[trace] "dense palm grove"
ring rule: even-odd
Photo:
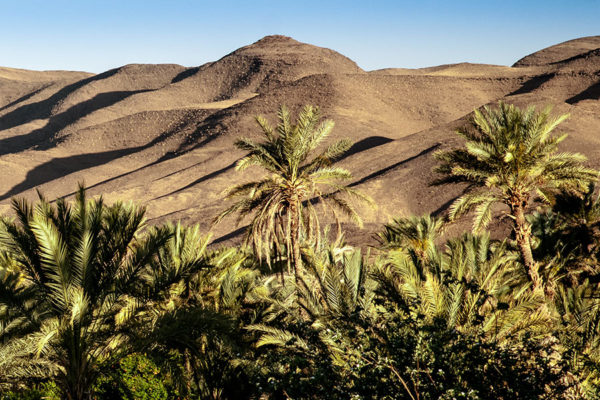
[[[293,123],[289,111],[282,106],[275,129],[263,117],[256,118],[265,140],[240,139],[236,145],[249,153],[237,163],[238,170],[255,165],[267,171],[262,179],[231,188],[228,193],[236,201],[214,221],[233,215],[250,222],[244,247],[209,248],[210,237],[195,227],[176,225],[146,227],[143,208],[121,203],[106,205],[101,198],[89,199],[81,187],[73,203],[13,200],[14,215],[0,220],[0,387],[5,399],[65,398],[70,399],[239,399],[593,399],[600,396],[600,201],[594,193],[597,172],[584,166],[584,156],[558,151],[563,137],[552,133],[566,116],[552,117],[549,110],[522,109],[501,103],[497,108],[476,111],[471,124],[460,131],[466,145],[437,153],[439,184],[467,183],[469,190],[451,206],[448,216],[400,216],[381,228],[378,247],[361,249],[346,245],[340,225],[322,226],[318,218],[325,210],[337,220],[339,212],[361,224],[356,205],[376,206],[369,197],[348,187],[351,172],[333,165],[352,145],[345,140],[325,145],[334,123],[321,120],[318,108],[306,106]],[[452,238],[443,232],[448,225],[465,213],[473,216],[473,231]],[[513,229],[508,237],[496,240],[484,228],[497,217],[509,219]]]

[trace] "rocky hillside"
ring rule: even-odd
[[[236,172],[233,165],[243,154],[232,146],[238,136],[259,136],[253,117],[261,113],[275,122],[275,113],[280,104],[288,104],[294,111],[306,103],[320,105],[325,115],[336,122],[334,137],[350,137],[355,143],[349,155],[340,162],[354,173],[352,185],[370,194],[379,204],[378,210],[364,210],[366,230],[350,229],[353,240],[370,238],[374,230],[394,216],[412,213],[442,212],[461,191],[462,187],[431,187],[434,151],[459,143],[453,130],[465,123],[473,109],[502,100],[520,105],[553,105],[556,113],[571,113],[571,117],[561,128],[570,135],[564,148],[586,154],[595,168],[600,166],[600,36],[568,41],[526,56],[510,67],[466,63],[419,69],[389,69],[363,72],[353,61],[334,51],[302,43],[283,36],[269,36],[211,63],[191,68],[174,65],[127,65],[97,75],[62,71],[39,72],[0,68],[0,174],[4,176],[0,190],[0,211],[8,212],[11,196],[35,197],[36,188],[51,198],[70,195],[79,181],[84,181],[93,193],[103,193],[108,200],[129,199],[148,206],[150,222],[170,220],[198,223],[207,230],[213,216],[224,207],[222,191],[229,186],[255,177],[256,171]],[[239,232],[230,220],[214,229],[216,240],[230,239]]]

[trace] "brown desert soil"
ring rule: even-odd
[[[474,109],[502,101],[519,105],[554,106],[554,112],[572,115],[559,129],[569,134],[563,150],[581,152],[589,158],[589,165],[600,169],[600,36],[583,38],[561,43],[522,58],[513,67],[465,63],[418,69],[361,70],[353,61],[334,51],[302,43],[283,36],[269,36],[211,63],[191,68],[174,65],[128,65],[98,74],[63,71],[28,71],[0,67],[0,213],[10,213],[10,199],[16,196],[35,200],[37,188],[51,199],[71,195],[79,182],[85,182],[92,194],[103,194],[108,201],[131,200],[146,207],[150,224],[169,220],[196,223],[208,232],[212,218],[227,205],[222,196],[226,187],[256,178],[259,170],[235,171],[235,162],[244,154],[232,145],[239,136],[260,137],[253,118],[260,113],[275,123],[277,107],[285,103],[295,112],[304,104],[320,105],[324,115],[336,122],[332,139],[348,137],[356,143],[340,164],[355,175],[351,184],[376,199],[377,210],[361,209],[366,224],[363,230],[344,224],[350,243],[373,243],[373,234],[394,216],[429,213],[442,214],[464,188],[459,186],[432,187],[435,151],[461,144],[454,131],[466,123]],[[217,244],[239,240],[243,227],[235,227],[233,217],[212,229]]]

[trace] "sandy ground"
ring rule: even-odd
[[[335,120],[334,138],[350,137],[356,144],[341,164],[354,174],[352,185],[376,198],[378,209],[361,211],[366,223],[363,231],[348,226],[350,242],[372,241],[373,233],[392,217],[417,213],[442,213],[463,188],[457,186],[431,187],[434,151],[461,143],[453,131],[465,123],[473,109],[502,100],[520,105],[553,105],[556,113],[571,113],[571,117],[560,129],[570,134],[563,149],[585,153],[591,165],[600,169],[600,36],[565,42],[522,58],[512,67],[464,63],[420,69],[392,69],[364,72],[353,61],[336,52],[306,44],[281,36],[269,36],[211,63],[189,69],[178,65],[128,65],[96,75],[64,71],[27,71],[0,67],[0,212],[8,213],[12,196],[35,199],[37,188],[50,198],[70,195],[82,180],[94,195],[102,193],[107,200],[131,200],[148,207],[147,216],[152,224],[174,219],[199,224],[207,231],[213,216],[225,206],[221,192],[231,185],[255,178],[260,171],[235,172],[234,164],[243,154],[232,146],[238,136],[259,137],[253,117],[261,113],[275,123],[275,113],[280,104],[288,104],[294,111],[305,104],[320,105],[326,117]],[[240,232],[230,220],[213,229],[216,240],[230,239]]]

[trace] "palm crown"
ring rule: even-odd
[[[101,199],[87,201],[82,187],[73,207],[60,199],[54,207],[43,199],[33,208],[25,201],[13,201],[13,207],[19,219],[16,223],[5,219],[1,221],[0,239],[17,268],[0,282],[0,344],[0,363],[7,362],[14,367],[13,373],[26,366],[23,360],[36,360],[32,365],[40,365],[39,373],[54,374],[67,399],[89,398],[89,391],[99,372],[98,365],[109,356],[128,349],[124,345],[128,330],[141,321],[135,319],[144,309],[146,291],[139,285],[150,261],[169,238],[169,232],[158,227],[143,239],[137,237],[144,223],[144,210],[118,203],[107,208]]]
[[[435,250],[435,242],[443,232],[445,227],[443,219],[438,218],[427,215],[420,216],[400,217],[395,219],[390,223],[384,225],[384,230],[378,234],[378,236],[383,248],[391,249],[398,248],[405,248],[409,253],[414,255],[420,263],[425,263],[428,257],[428,253]]]
[[[312,154],[330,134],[335,124],[330,120],[320,121],[320,112],[317,107],[305,106],[298,116],[297,122],[293,125],[288,108],[282,106],[278,114],[279,123],[274,130],[265,118],[260,116],[256,118],[266,141],[259,143],[246,137],[238,140],[235,146],[250,153],[237,162],[236,170],[243,170],[251,166],[258,166],[270,173],[260,180],[232,187],[228,191],[228,198],[239,198],[233,205],[221,213],[215,220],[216,223],[229,214],[238,213],[238,223],[247,215],[254,213],[248,234],[259,257],[266,256],[269,263],[272,249],[285,249],[288,255],[293,254],[296,273],[301,263],[299,246],[302,237],[318,237],[321,230],[314,205],[318,203],[328,204],[332,210],[338,209],[362,226],[362,221],[353,206],[339,194],[350,194],[365,200],[370,199],[340,182],[353,178],[347,169],[332,166],[333,162],[350,148],[351,143],[347,138],[337,141],[312,158]]]
[[[551,117],[549,107],[539,113],[532,107],[522,110],[513,105],[500,104],[497,110],[484,107],[483,112],[475,110],[471,129],[460,129],[457,133],[466,139],[465,147],[435,154],[442,164],[436,170],[444,176],[435,183],[465,182],[479,188],[460,197],[450,207],[449,219],[454,219],[470,211],[475,210],[474,231],[480,231],[490,222],[493,204],[499,202],[508,206],[514,223],[516,239],[535,287],[538,285],[530,243],[531,230],[524,215],[535,193],[542,202],[548,202],[560,190],[577,193],[586,188],[588,184],[597,178],[597,172],[582,165],[586,158],[579,153],[558,152],[558,146],[568,135],[553,136],[552,131],[569,116],[564,114],[555,118]]]

